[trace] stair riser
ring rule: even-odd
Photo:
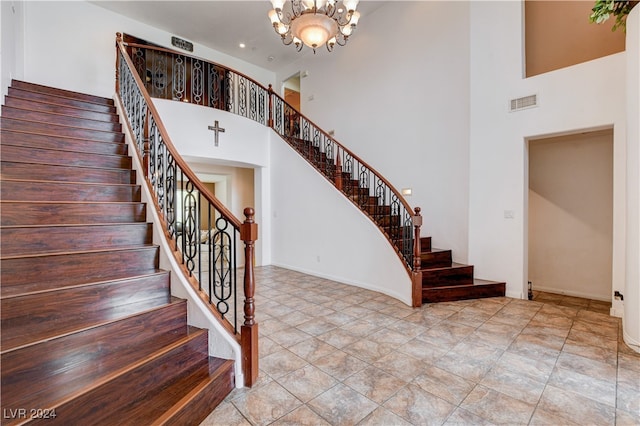
[[[5,99],[5,106],[24,109],[29,109],[34,111],[45,112],[64,115],[66,116],[86,119],[106,122],[117,123],[119,122],[118,116],[114,114],[89,111],[82,109],[47,103],[23,99],[10,96],[6,96]]]
[[[88,250],[139,246],[151,243],[152,229],[150,224],[134,224],[71,226],[22,228],[5,228],[0,231],[0,237],[3,243],[2,252],[3,257],[31,254],[63,252],[74,252]]]
[[[56,408],[56,418],[46,424],[57,425],[81,424],[84,419],[91,419],[98,424],[109,423],[119,407],[126,407],[138,398],[143,398],[148,393],[168,385],[174,377],[186,372],[195,367],[195,360],[202,362],[202,354],[207,355],[207,333],[202,333],[195,339],[159,358],[145,364],[136,369],[105,384],[71,401]]]
[[[123,129],[120,123],[98,121],[68,116],[46,112],[27,110],[12,107],[2,106],[2,116],[6,118],[11,118],[37,122],[42,123],[50,123],[55,125],[83,129],[87,129],[103,131],[119,132]]]
[[[423,297],[423,303],[432,303],[481,298],[496,297],[504,297],[505,293],[505,283],[495,283],[497,284],[478,285],[462,286],[458,287],[427,289],[423,289],[422,295]]]
[[[473,266],[469,265],[469,266],[447,269],[422,270],[422,279],[423,287],[429,287],[448,286],[472,284],[473,282]]]
[[[56,125],[52,124],[29,121],[1,117],[0,120],[0,127],[3,129],[17,131],[28,132],[47,135],[55,137],[68,137],[86,140],[109,142],[124,142],[124,134],[122,133],[82,129]]]
[[[35,148],[52,149],[64,151],[71,151],[77,153],[85,153],[111,155],[119,155],[128,156],[128,148],[126,144],[121,142],[116,143],[96,142],[69,138],[55,137],[31,133],[15,132],[2,130],[1,135],[2,146],[12,145]]]
[[[31,294],[2,300],[2,325],[3,332],[1,338],[3,350],[7,350],[64,334],[74,332],[106,322],[120,319],[140,312],[149,308],[166,304],[170,301],[169,276],[167,271],[150,276],[75,288],[69,288],[52,292]]]
[[[0,225],[6,226],[46,225],[75,224],[124,223],[142,222],[146,221],[146,208],[144,203],[108,203],[104,204],[78,203],[61,204],[51,203],[41,203],[35,204],[28,202],[1,202],[0,207],[3,213],[0,217]]]
[[[49,95],[67,98],[109,106],[115,105],[113,99],[107,98],[60,89],[17,80],[12,80],[10,87],[40,93],[44,95]]]
[[[60,151],[44,149],[37,149],[25,147],[10,146],[2,145],[2,157],[3,161],[20,163],[60,165],[65,166],[69,166],[131,169],[131,157],[111,155],[99,155],[84,153],[77,153],[66,151]]]
[[[5,180],[0,188],[0,198],[5,201],[74,201],[97,202],[139,202],[141,199],[141,189],[139,185],[105,185],[89,184],[42,182],[20,181],[7,181]]]
[[[175,303],[118,321],[26,347],[2,354],[2,399],[4,407],[29,407],[48,408],[55,402],[72,395],[94,381],[105,378],[132,362],[142,360],[167,344],[179,341],[187,334],[186,317],[186,302]],[[122,393],[129,397],[133,396],[124,388],[115,393]],[[58,367],[60,360],[65,360],[65,364]]]
[[[426,252],[431,250],[432,248],[432,244],[431,237],[422,237],[420,238],[421,248],[421,252]]]
[[[104,280],[117,276],[123,277],[129,275],[154,273],[158,267],[159,259],[159,248],[151,246],[137,249],[49,256],[6,259],[1,262],[0,275],[2,296],[21,294],[26,292],[47,290],[67,286],[71,286]],[[42,280],[43,276],[48,276],[47,280]],[[55,270],[55,274],[50,273]]]
[[[45,94],[27,91],[10,87],[8,93],[10,96],[42,102],[43,102],[82,109],[89,111],[111,114],[115,114],[117,109],[113,106],[94,104],[67,98],[53,96]]]
[[[1,174],[4,179],[13,179],[68,182],[101,183],[110,184],[135,184],[135,171],[123,169],[98,169],[75,167],[52,165],[36,165],[24,163],[15,163],[2,161],[1,166]]]
[[[452,264],[452,254],[451,250],[444,250],[446,251],[426,252],[421,252],[421,268],[424,269],[433,268],[450,267]]]

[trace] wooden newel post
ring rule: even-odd
[[[116,53],[115,76],[115,91],[119,96],[120,92],[120,74],[119,76],[120,70],[120,53],[119,44],[122,40],[122,34],[118,32],[116,34]]]
[[[244,214],[246,218],[240,229],[240,236],[245,244],[244,291],[245,296],[244,303],[244,323],[241,327],[241,344],[243,372],[245,380],[245,385],[250,387],[257,381],[259,368],[258,361],[258,325],[255,319],[255,306],[254,297],[255,291],[254,260],[254,246],[255,242],[258,238],[258,226],[254,221],[255,210],[249,207],[244,209]]]
[[[342,191],[343,187],[342,176],[342,166],[341,161],[340,150],[339,145],[336,150],[337,154],[336,154],[335,183],[337,189],[341,191]]]
[[[273,128],[274,124],[273,119],[273,89],[271,84],[269,84],[268,89],[268,127]]]
[[[412,274],[412,301],[413,307],[420,307],[422,304],[422,283],[421,260],[421,252],[420,229],[424,218],[420,215],[421,209],[420,207],[414,207],[414,215],[412,218],[414,229],[413,263]]]

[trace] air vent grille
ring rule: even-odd
[[[537,95],[533,94],[535,95],[531,95],[511,100],[510,103],[510,112],[518,111],[524,109],[526,109],[538,106],[537,99]]]

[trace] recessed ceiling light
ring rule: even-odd
[[[244,43],[240,43],[239,46],[241,48],[245,48],[246,46],[246,44]]]

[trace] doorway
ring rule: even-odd
[[[283,81],[283,95],[286,102],[298,111],[300,112],[301,103],[300,72],[298,72]]]
[[[611,302],[612,284],[613,234],[613,129],[529,140],[528,233],[528,280],[532,282],[533,290]]]

